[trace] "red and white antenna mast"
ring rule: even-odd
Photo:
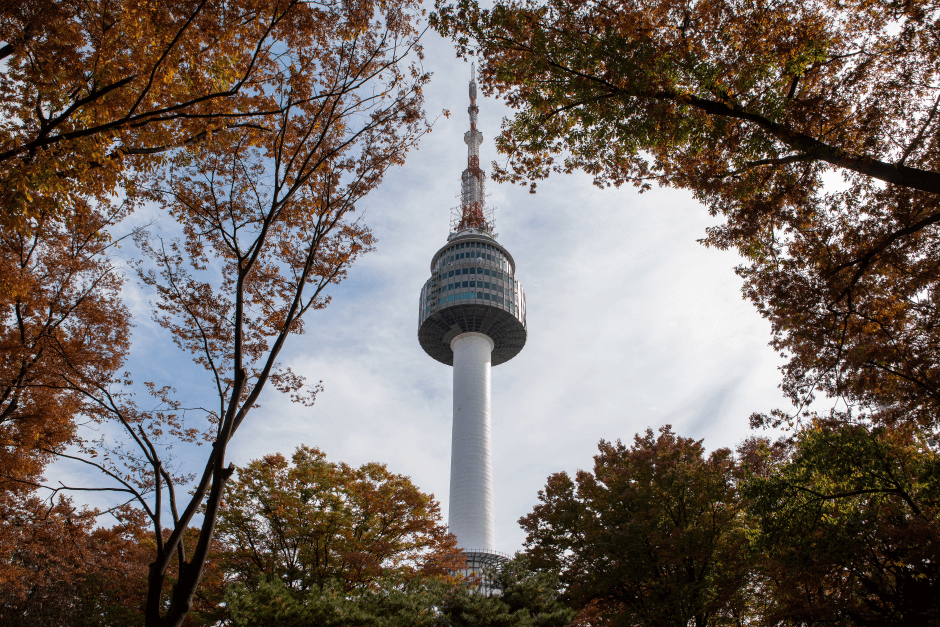
[[[468,147],[468,164],[462,175],[461,204],[461,214],[456,230],[458,231],[468,228],[478,229],[489,232],[493,231],[493,226],[487,218],[487,213],[485,209],[485,174],[479,165],[479,149],[483,139],[482,133],[477,129],[477,118],[479,109],[476,103],[476,82],[475,63],[471,69],[471,78],[469,86],[470,105],[468,109],[470,120],[470,130],[464,134],[464,140]]]

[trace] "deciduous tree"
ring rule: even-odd
[[[788,356],[783,387],[799,408],[821,392],[879,412],[879,421],[913,420],[934,430],[940,422],[940,311],[937,306],[940,272],[940,77],[937,63],[940,7],[936,2],[773,0],[574,2],[567,0],[500,0],[485,10],[475,0],[439,1],[435,23],[442,33],[456,38],[459,52],[480,55],[483,90],[503,96],[518,113],[506,122],[497,147],[509,157],[495,178],[533,185],[553,172],[584,170],[602,187],[631,181],[645,189],[654,181],[692,190],[725,223],[710,230],[705,243],[723,248],[736,247],[749,264],[741,268],[748,295],[773,325],[774,346]],[[825,187],[840,176],[843,189]]]
[[[133,177],[153,170],[171,150],[199,142],[218,129],[265,125],[283,111],[284,102],[276,99],[276,86],[289,80],[294,69],[283,55],[305,48],[328,46],[334,33],[325,28],[335,7],[331,2],[310,3],[297,0],[167,0],[151,3],[120,0],[90,3],[77,0],[9,0],[0,7],[0,107],[5,121],[0,127],[0,192],[3,228],[38,228],[37,218],[66,217],[79,199],[95,198],[104,203],[114,192],[133,196],[137,187]]]
[[[6,493],[0,500],[0,621],[8,627],[57,627],[62,625],[111,627],[138,626],[144,622],[148,571],[155,543],[146,515],[139,509],[123,506],[108,512],[118,519],[112,527],[101,526],[102,511],[77,506],[66,496],[51,502],[34,494]],[[224,613],[220,606],[225,580],[217,545],[206,565],[204,581],[194,600],[193,609],[184,622],[185,626],[216,625]],[[177,573],[171,567],[165,585],[169,589],[176,580]],[[187,540],[192,541],[198,536],[199,529],[187,530]]]
[[[97,527],[97,511],[77,507],[67,498],[63,497],[50,504],[34,494],[24,498],[19,494],[5,493],[0,500],[0,622],[11,627],[53,627],[63,625],[97,625],[106,626],[139,625],[143,615],[143,603],[146,586],[148,552],[141,541],[146,529],[146,520],[138,510],[122,508],[115,512],[120,520],[111,528]]]
[[[744,484],[743,493],[750,503],[748,509],[757,522],[755,540],[761,573],[762,589],[769,602],[763,612],[766,624],[901,625],[939,625],[940,615],[935,600],[940,592],[940,489],[938,478],[940,459],[919,429],[910,425],[889,428],[850,424],[844,419],[817,422],[800,432],[782,456],[767,445],[750,447],[763,467]]]
[[[105,385],[122,365],[129,346],[129,315],[119,299],[123,277],[115,272],[107,255],[113,243],[106,230],[127,214],[126,207],[95,206],[79,201],[66,222],[40,212],[36,222],[38,227],[25,232],[0,228],[0,494],[13,490],[31,492],[40,478],[44,464],[76,438],[75,421],[82,407],[82,393],[72,383]]]
[[[106,2],[11,0],[0,5],[0,107],[0,269],[0,457],[0,475],[34,481],[50,453],[73,437],[76,398],[61,377],[107,379],[122,364],[127,348],[127,315],[116,294],[123,279],[112,271],[105,256],[116,221],[128,214],[149,184],[163,175],[169,158],[225,129],[273,129],[289,108],[322,102],[321,94],[299,86],[308,80],[297,73],[299,58],[330,49],[338,27],[336,3],[293,0],[169,0],[152,3],[119,0]],[[355,14],[341,36],[352,36],[373,17],[368,5],[349,6]],[[294,100],[279,98],[285,84],[295,83]]]
[[[254,124],[230,125],[213,133],[212,139],[173,154],[141,192],[177,223],[179,238],[162,239],[140,230],[134,236],[145,256],[138,267],[141,282],[154,291],[155,319],[206,374],[205,393],[190,407],[169,387],[149,384],[156,406],[140,407],[128,376],[103,382],[92,379],[75,380],[87,418],[108,436],[80,432],[76,450],[58,456],[100,470],[104,484],[61,486],[65,489],[103,489],[135,501],[148,514],[155,536],[145,611],[147,625],[179,626],[190,610],[212,543],[222,494],[235,468],[226,463],[226,447],[269,385],[309,404],[320,389],[278,362],[289,339],[303,332],[312,312],[328,305],[327,287],[341,281],[356,258],[371,249],[374,239],[366,226],[351,216],[358,202],[378,185],[389,168],[402,163],[406,152],[427,129],[420,90],[429,77],[420,69],[417,22],[421,7],[407,1],[388,3],[277,3],[283,23],[297,26],[285,33],[284,45],[271,44],[272,79],[258,96],[276,104],[275,112]],[[203,466],[191,477],[176,469],[168,450],[180,442],[210,442]],[[266,25],[272,14],[263,7],[239,18]],[[187,543],[185,535],[201,510],[202,520],[196,540]]]
[[[734,476],[735,464],[728,449],[719,449],[707,456],[700,442],[678,436],[666,425],[656,437],[651,430],[636,436],[632,446],[601,441],[593,472],[579,471],[573,481],[565,472],[550,475],[545,489],[539,492],[539,504],[519,522],[527,533],[525,547],[534,567],[558,573],[565,590],[564,596],[579,612],[578,621],[583,624],[686,626],[693,623],[698,627],[735,622],[748,612],[749,561],[742,513]]]
[[[219,538],[227,548],[223,556],[229,576],[254,588],[262,577],[279,578],[289,590],[331,587],[344,593],[373,588],[380,579],[406,580],[415,577],[446,576],[464,563],[455,539],[442,522],[439,506],[432,496],[423,493],[406,477],[389,472],[384,465],[372,462],[355,469],[343,463],[328,462],[321,451],[301,445],[288,462],[281,454],[272,454],[238,469],[238,476],[228,484],[219,518]]]

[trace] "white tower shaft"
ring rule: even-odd
[[[458,548],[495,551],[491,437],[491,380],[490,376],[493,341],[486,335],[472,332],[459,335],[452,340],[453,360],[453,422],[449,514],[448,519],[450,531],[456,535]]]

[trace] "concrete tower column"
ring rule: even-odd
[[[491,409],[490,405],[491,387],[491,359],[494,343],[488,336],[480,333],[468,332],[457,336],[450,342],[453,353],[453,423],[449,514],[448,519],[450,531],[456,535],[458,548],[495,551],[491,438]]]

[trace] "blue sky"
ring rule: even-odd
[[[516,521],[531,510],[549,473],[589,468],[599,439],[630,441],[636,432],[670,423],[680,435],[704,439],[707,449],[735,445],[748,435],[748,415],[788,405],[777,388],[780,360],[768,345],[770,327],[741,296],[735,254],[706,249],[696,242],[715,221],[687,192],[659,189],[640,195],[632,188],[598,190],[586,175],[553,176],[532,196],[523,188],[488,184],[488,203],[496,208],[497,239],[513,254],[528,299],[528,343],[520,355],[492,372],[493,445],[497,549],[510,553],[520,549],[524,537]],[[409,475],[420,488],[435,495],[447,513],[451,417],[451,369],[426,356],[417,342],[417,302],[433,253],[446,242],[450,209],[457,204],[466,151],[469,63],[456,59],[451,44],[428,32],[425,67],[435,75],[426,92],[429,115],[450,108],[451,118],[441,118],[416,152],[359,206],[378,239],[377,250],[358,261],[343,284],[332,288],[333,303],[307,320],[307,334],[293,338],[282,360],[314,382],[321,379],[325,388],[312,408],[295,405],[276,393],[267,394],[232,441],[229,456],[237,465],[278,450],[288,455],[301,443],[322,448],[331,459],[357,465],[371,461],[385,462],[392,471]],[[129,281],[127,297],[137,322],[131,366],[144,378],[182,385],[193,370],[182,365],[165,336],[148,319],[147,297]],[[492,141],[507,110],[497,101],[481,97],[479,126],[484,135],[480,159],[486,170],[497,156]],[[75,470],[51,469],[50,477]]]
[[[533,196],[525,188],[490,183],[487,189],[501,243],[511,251],[527,295],[529,332],[526,348],[513,360],[492,370],[492,408],[497,548],[508,553],[520,549],[524,536],[515,521],[531,510],[549,473],[591,467],[598,440],[631,439],[636,432],[670,423],[679,434],[704,439],[706,447],[733,446],[748,435],[748,415],[787,405],[777,388],[779,359],[768,345],[770,327],[741,296],[735,254],[706,249],[696,242],[715,221],[687,192],[659,189],[640,195],[632,188],[598,190],[585,175],[551,177]],[[307,334],[292,344],[288,360],[293,368],[326,387],[311,410],[272,395],[236,437],[231,450],[236,464],[276,450],[287,453],[300,443],[318,446],[334,459],[353,464],[380,460],[441,500],[445,517],[449,482],[452,370],[425,355],[417,341],[417,300],[434,252],[447,241],[449,209],[457,204],[466,151],[469,64],[455,58],[451,45],[429,32],[425,65],[435,75],[426,93],[428,113],[450,109],[403,166],[361,205],[378,239],[377,250],[356,263],[347,281],[332,290],[333,304],[313,318]],[[493,139],[507,110],[496,100],[480,98],[481,162],[486,167],[496,156]]]

